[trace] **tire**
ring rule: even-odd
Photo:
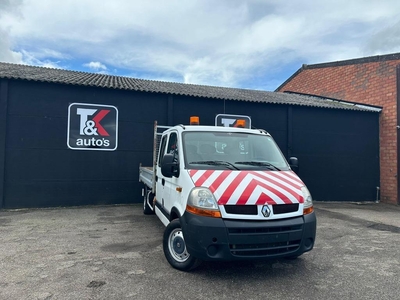
[[[179,219],[175,219],[169,223],[164,232],[163,239],[163,246],[164,254],[167,260],[172,267],[179,270],[184,271],[188,271],[193,269],[200,265],[201,261],[196,258],[192,256],[187,252],[186,245],[184,239],[182,230]]]
[[[154,194],[150,191],[148,189],[146,185],[145,190],[145,191],[143,199],[143,213],[146,215],[150,215],[154,214],[154,210],[148,205],[148,198],[151,202],[153,200],[154,196]]]

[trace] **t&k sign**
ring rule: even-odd
[[[77,150],[104,150],[112,151],[117,149],[118,131],[118,111],[116,106],[95,104],[77,103],[73,103],[69,105],[68,112],[67,144],[70,149]]]

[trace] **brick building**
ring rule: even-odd
[[[370,57],[341,61],[309,65],[304,65],[281,85],[275,90],[281,92],[293,92],[316,95],[366,104],[382,106],[383,110],[380,117],[380,197],[383,202],[395,204],[400,204],[399,195],[399,163],[400,157],[398,148],[400,137],[399,131],[400,119],[400,99],[400,53]]]

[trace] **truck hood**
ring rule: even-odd
[[[305,203],[301,187],[305,186],[299,177],[292,171],[252,171],[212,170],[188,170],[189,175],[196,187],[207,187],[214,195],[219,205],[262,205],[267,204],[271,205],[280,204]]]

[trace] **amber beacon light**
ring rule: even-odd
[[[190,119],[190,125],[199,125],[199,117],[197,116],[191,116]]]
[[[242,119],[240,119],[236,121],[235,127],[241,128],[245,128],[246,124],[246,121]]]

